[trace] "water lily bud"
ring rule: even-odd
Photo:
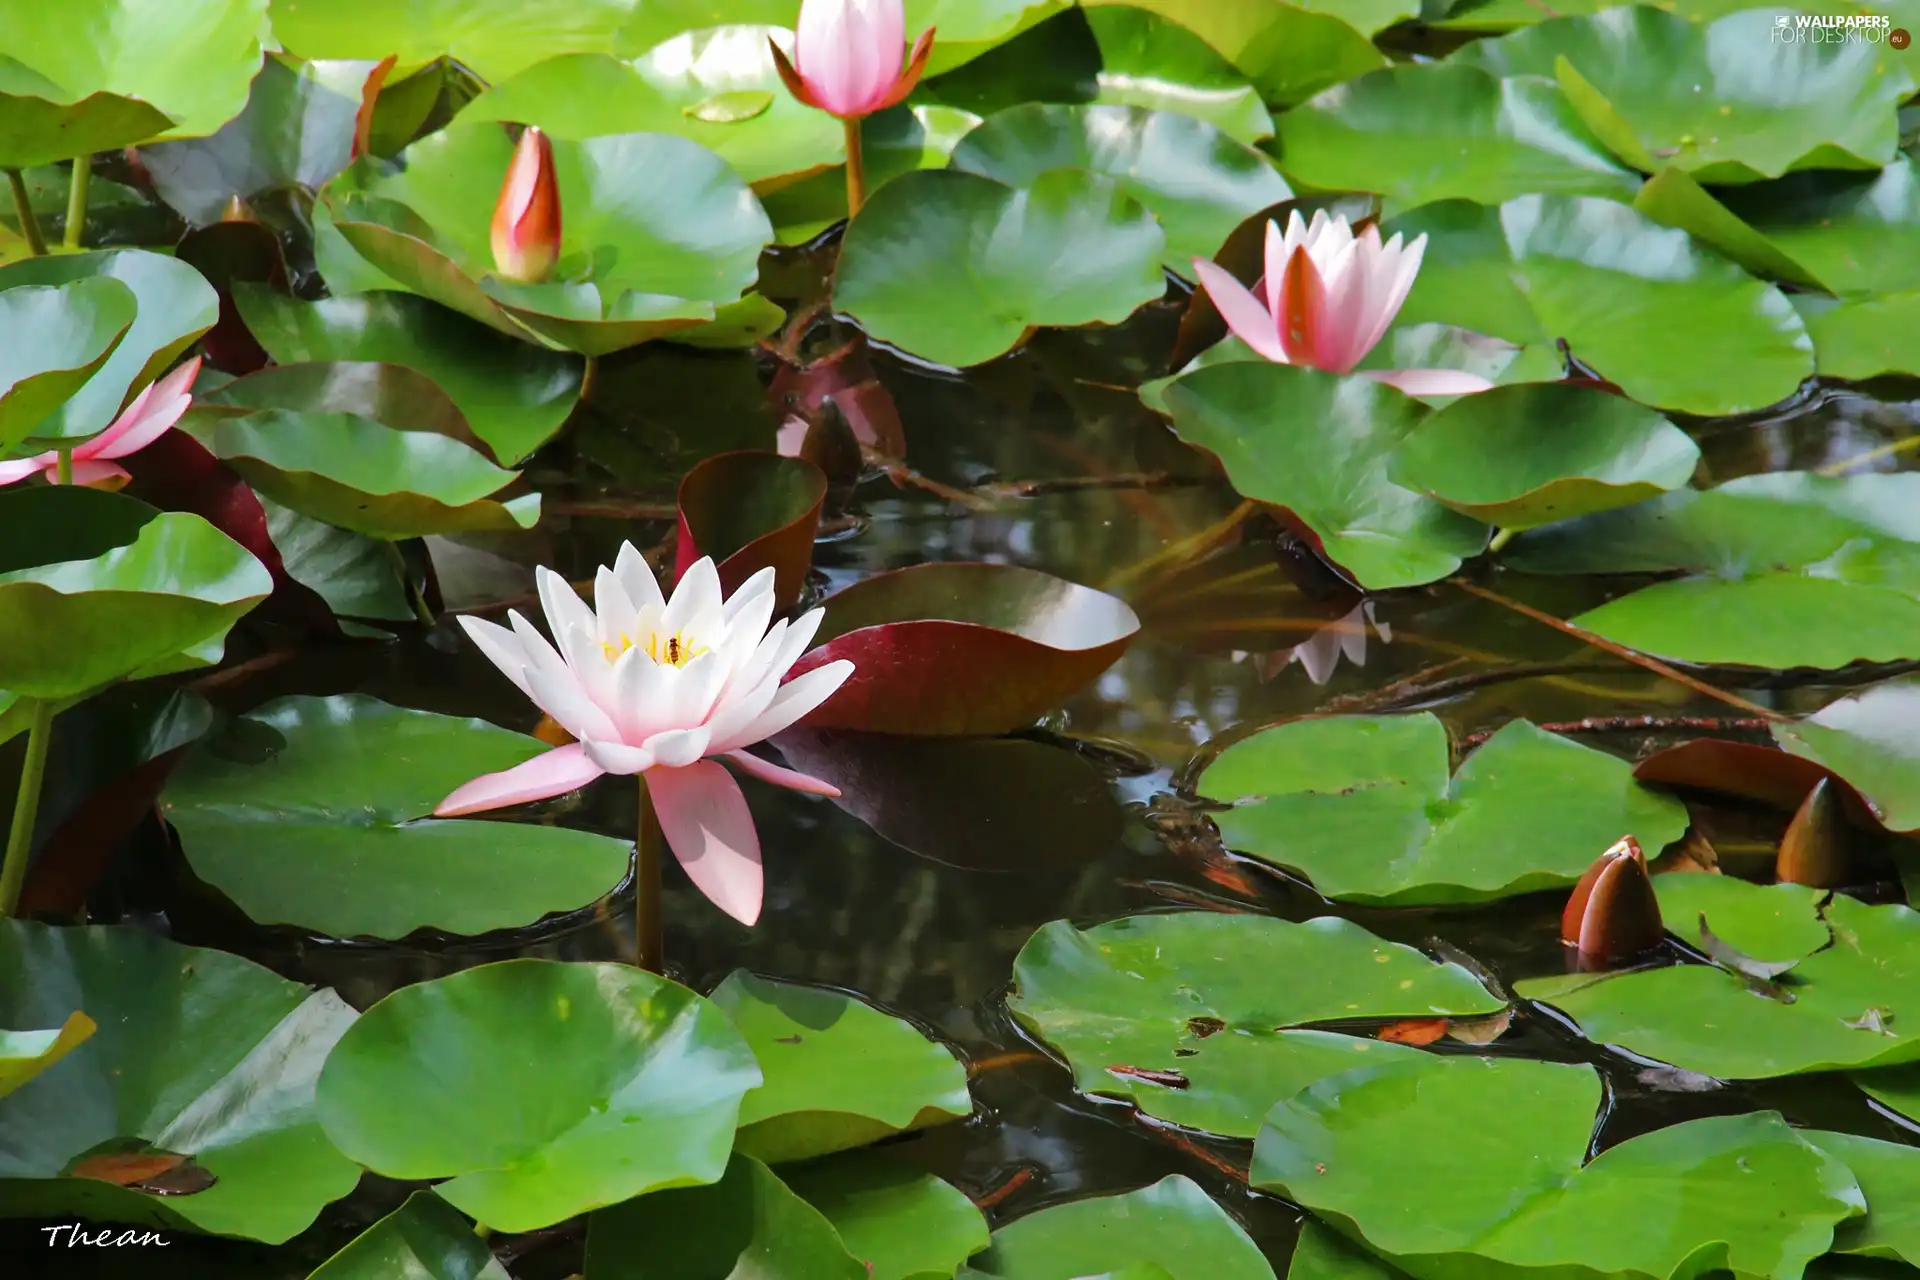
[[[931,28],[916,39],[910,54],[906,52],[904,0],[803,0],[797,22],[794,55],[790,61],[777,44],[770,47],[777,70],[796,100],[844,119],[859,119],[902,101],[918,82],[930,51],[934,32]]]
[[[524,129],[504,180],[491,227],[491,246],[497,273],[505,279],[521,283],[539,283],[550,274],[559,256],[561,235],[561,207],[550,142],[538,128]]]
[[[1849,882],[1850,863],[1848,834],[1838,798],[1830,779],[1822,777],[1810,790],[1792,819],[1779,845],[1776,863],[1778,880],[1820,888],[1837,888]]]
[[[1627,961],[1657,947],[1665,936],[1659,906],[1640,845],[1629,835],[1606,850],[1582,876],[1563,911],[1562,941],[1578,949],[1580,968],[1597,970]]]

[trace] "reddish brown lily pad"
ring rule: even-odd
[[[783,610],[797,602],[803,589],[828,483],[825,474],[812,462],[769,452],[748,450],[723,453],[704,459],[687,473],[679,487],[675,581],[704,555],[715,559],[723,589],[730,594],[764,566],[776,569],[776,605]]]
[[[1116,597],[1029,568],[975,563],[942,563],[916,566],[868,578],[828,598],[819,644],[796,664],[793,675],[842,658],[854,661],[855,671],[837,693],[802,722],[812,727],[857,729],[917,736],[1006,733],[1027,726],[1098,676],[1120,657],[1140,627],[1133,610]]]
[[[906,447],[900,416],[892,396],[876,376],[864,338],[856,338],[822,358],[804,365],[783,364],[774,376],[767,395],[777,410],[805,426],[829,400],[835,404],[857,441],[890,457],[905,457]]]
[[[1847,820],[1874,831],[1886,829],[1873,805],[1846,780],[1818,762],[1770,746],[1703,737],[1656,753],[1636,765],[1633,776],[1642,783],[1708,792],[1760,804],[1788,813],[1798,810],[1810,791],[1823,779],[1830,779]]]

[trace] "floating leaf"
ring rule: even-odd
[[[1715,936],[1744,956],[1783,972],[1831,942],[1831,932],[1821,918],[1819,908],[1825,895],[1817,890],[1794,884],[1755,885],[1726,875],[1664,875],[1652,877],[1666,930],[1693,947],[1703,950],[1699,921],[1704,916]]]
[[[1113,596],[1027,568],[992,564],[932,563],[870,576],[829,597],[816,645],[795,664],[794,675],[842,658],[855,662],[855,672],[833,697],[801,722],[811,728],[865,730],[912,735],[997,734],[1025,727],[1116,663],[1139,628],[1131,608]]]
[[[973,1110],[964,1068],[949,1048],[924,1036],[913,1026],[840,992],[773,981],[737,970],[715,990],[710,1000],[726,1013],[754,1051],[765,1080],[741,1102],[737,1150],[770,1163],[805,1159],[870,1143],[888,1135],[963,1118]]]
[[[985,1218],[964,1193],[942,1179],[872,1153],[852,1152],[781,1171],[788,1186],[822,1213],[839,1234],[849,1252],[866,1264],[870,1280],[949,1280],[965,1259],[989,1245],[989,1234]]]
[[[332,0],[319,6],[294,0],[270,0],[274,37],[299,56],[322,59],[379,59],[393,54],[402,66],[414,66],[448,55],[489,82],[501,82],[528,66],[557,54],[589,50],[612,53],[620,27],[631,18],[635,6],[628,0],[422,0],[398,10],[378,0]]]
[[[5,1097],[63,1058],[97,1031],[97,1024],[83,1012],[76,1010],[70,1014],[60,1026],[48,1030],[0,1031],[0,1099]]]
[[[1364,1062],[1418,1051],[1370,1038],[1294,1028],[1334,1020],[1491,1014],[1505,1005],[1462,967],[1435,963],[1414,949],[1384,941],[1352,923],[1329,916],[1299,924],[1264,917],[1200,912],[1131,917],[1083,931],[1058,920],[1041,928],[1024,946],[1014,965],[1016,992],[1008,1004],[1017,1019],[1066,1057],[1082,1092],[1125,1099],[1160,1120],[1234,1137],[1252,1136],[1269,1107],[1315,1080]],[[1272,974],[1313,974],[1313,982],[1275,986]]]
[[[1920,356],[1909,336],[1920,321],[1920,289],[1901,293],[1845,300],[1835,305],[1824,305],[1824,299],[1804,298],[1799,300],[1809,335],[1815,346],[1820,375],[1837,379],[1864,380],[1890,373],[1912,373],[1920,370]]]
[[[1808,718],[1778,726],[1772,733],[1777,743],[1787,752],[1843,779],[1847,789],[1858,789],[1875,817],[1892,831],[1905,832],[1920,829],[1920,743],[1912,733],[1916,715],[1920,715],[1920,679],[1904,677],[1877,684],[1832,702]]]
[[[694,466],[680,481],[677,504],[679,517],[675,572],[676,580],[704,556],[716,560],[723,589],[730,594],[764,566],[776,569],[776,609],[790,609],[800,598],[812,560],[813,545],[829,484],[825,475],[813,462],[762,451],[737,451],[713,455]]]
[[[1184,25],[1203,38],[1256,85],[1265,101],[1276,106],[1292,106],[1329,87],[1385,65],[1385,59],[1366,36],[1413,10],[1401,0],[1342,0],[1318,12],[1319,5],[1283,3],[1279,0],[1094,0],[1098,3],[1122,2],[1143,8]]]
[[[1310,1217],[1303,1222],[1287,1275],[1287,1280],[1405,1280],[1405,1274]]]
[[[741,1097],[760,1080],[751,1052],[718,1008],[669,980],[624,965],[515,959],[400,988],[371,1007],[331,1054],[319,1083],[319,1112],[329,1136],[342,1150],[377,1172],[402,1180],[449,1178],[435,1188],[440,1197],[490,1228],[526,1232],[652,1191],[715,1182],[725,1171]],[[503,1053],[500,1045],[539,1045],[538,1053]]]
[[[980,123],[980,117],[971,112],[934,104],[902,105],[865,117],[860,123],[868,189],[873,192],[905,173],[944,167],[952,150],[969,131]],[[843,168],[837,167],[769,193],[764,204],[775,225],[779,242],[790,245],[808,243],[847,217],[846,188]]]
[[[476,776],[516,766],[547,749],[541,741],[478,721],[394,707],[362,695],[281,698],[239,719],[187,760],[163,796],[163,809],[196,876],[224,893],[256,922],[292,924],[334,936],[399,938],[425,927],[465,935],[515,926],[586,905],[616,887],[627,872],[630,844],[604,836],[551,825],[471,820],[435,820],[427,816],[453,789]]]
[[[401,1207],[373,1224],[313,1272],[308,1280],[386,1280],[403,1275],[412,1280],[511,1280],[507,1272],[468,1221],[430,1191],[414,1191]]]
[[[43,96],[17,90],[0,91],[0,168],[20,170],[49,165],[99,151],[114,151],[154,137],[172,127],[174,120],[151,104],[132,97],[97,91],[71,102],[69,92],[50,82],[42,87]]]
[[[1273,1280],[1273,1270],[1241,1226],[1189,1179],[1174,1174],[1133,1192],[1075,1200],[1031,1213],[995,1230],[989,1248],[960,1271],[960,1280],[1059,1280],[1115,1274],[1137,1275],[1131,1268],[1154,1265],[1176,1280]]]
[[[1885,1105],[1888,1109],[1914,1120],[1920,1120],[1920,1065],[1851,1073],[1849,1078],[1871,1097]]]
[[[1015,189],[972,173],[910,172],[877,189],[848,227],[836,269],[834,297],[837,306],[859,320],[870,336],[932,361],[955,367],[979,364],[1009,351],[1034,327],[1121,322],[1140,306],[1162,296],[1165,287],[1160,268],[1167,238],[1151,214],[1111,179],[1079,169],[1044,172],[1027,188]]]
[[[1857,791],[1822,764],[1767,745],[1700,737],[1650,755],[1634,767],[1637,779],[1660,786],[1700,790],[1744,799],[1792,814],[1817,782],[1829,778],[1836,785],[1843,808],[1851,820],[1870,829],[1880,826],[1873,808]]]
[[[12,336],[0,358],[0,453],[31,435],[106,363],[135,319],[136,303],[133,292],[118,280],[101,277],[80,279],[64,285],[14,287],[0,293],[0,325]]]
[[[1920,1148],[1849,1134],[1814,1130],[1803,1132],[1802,1137],[1816,1148],[1844,1163],[1858,1181],[1866,1200],[1867,1215],[1837,1226],[1832,1249],[1838,1253],[1902,1260],[1920,1267]]]
[[[0,1100],[0,1215],[31,1218],[71,1217],[139,1223],[282,1243],[310,1226],[324,1205],[351,1192],[361,1171],[326,1141],[315,1118],[314,1089],[324,1060],[357,1015],[331,991],[314,992],[235,955],[186,947],[127,928],[54,928],[23,921],[0,921],[0,969],[21,979],[0,986],[0,1024],[46,1026],[65,1018],[77,996],[99,1028],[59,1064]],[[131,1147],[188,1157],[211,1183],[192,1195],[159,1195],[62,1173],[81,1157]]]
[[[1688,822],[1682,805],[1639,787],[1627,762],[1515,720],[1468,757],[1450,782],[1448,733],[1436,716],[1423,713],[1405,716],[1309,718],[1266,729],[1225,749],[1198,778],[1196,788],[1213,799],[1240,802],[1216,819],[1229,847],[1302,872],[1321,894],[1334,899],[1405,906],[1483,901],[1576,883],[1599,852],[1628,832],[1654,850],[1680,838]]]

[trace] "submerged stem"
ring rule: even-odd
[[[849,218],[858,213],[865,200],[865,178],[861,134],[861,123],[859,119],[844,119],[843,124],[845,134],[847,202]]]
[[[91,154],[74,158],[63,238],[64,245],[71,249],[80,249],[84,243],[86,215],[88,204],[92,162]]]
[[[0,865],[0,918],[10,918],[15,914],[24,884],[41,793],[55,708],[52,699],[40,699],[33,702],[31,723],[4,863]]]
[[[59,447],[56,452],[56,466],[55,483],[62,485],[71,485],[73,481],[73,450],[69,447]]]
[[[1486,555],[1496,555],[1506,547],[1516,535],[1518,530],[1511,528],[1502,527],[1496,529],[1486,549]]]
[[[635,887],[636,965],[641,969],[656,973],[664,973],[664,936],[661,896],[661,876],[663,835],[648,789],[644,773],[637,775],[639,808],[637,821]]]
[[[17,169],[8,169],[7,174],[21,231],[33,256],[44,256],[47,252],[47,247],[31,205],[31,200],[21,171]]]
[[[420,593],[416,588],[408,565],[398,543],[391,541],[384,541],[391,562],[400,579],[407,602],[421,625],[430,629],[434,627],[437,621]]]

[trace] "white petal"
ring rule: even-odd
[[[650,737],[643,745],[643,749],[653,756],[657,766],[673,768],[684,767],[701,759],[707,752],[710,741],[708,729],[700,728],[670,730]]]
[[[563,635],[569,626],[580,625],[590,633],[597,633],[596,616],[562,576],[542,565],[536,572],[536,583],[550,631],[557,636]]]
[[[734,750],[763,740],[789,727],[811,712],[833,695],[854,672],[854,663],[838,659],[797,677],[783,685],[771,705],[739,736],[740,740],[722,745],[720,751]]]
[[[630,746],[620,742],[586,740],[580,743],[590,761],[608,773],[628,775],[641,773],[652,767],[655,763],[650,753],[643,748]]]
[[[776,579],[776,570],[770,565],[759,570],[740,586],[723,606],[723,618],[731,624],[749,604],[758,607],[759,597],[763,595],[769,600],[769,617]],[[765,625],[764,621],[756,631],[764,633]]]
[[[528,661],[519,639],[512,632],[488,621],[468,616],[459,616],[459,622],[480,651],[527,696],[532,696],[524,671]]]
[[[639,742],[663,729],[687,726],[674,724],[669,717],[672,694],[669,671],[677,674],[677,669],[662,667],[642,649],[635,648],[620,657],[613,666],[614,701],[612,711],[623,741]]]
[[[614,570],[629,601],[639,610],[645,610],[650,604],[664,610],[664,603],[655,573],[635,546],[629,542],[623,544],[616,558]]]
[[[623,633],[627,633],[637,619],[637,607],[630,599],[614,571],[603,565],[596,573],[594,603],[598,624],[595,635],[601,644],[615,645]]]
[[[669,635],[683,631],[694,618],[710,611],[717,612],[722,608],[723,602],[717,571],[711,557],[701,557],[680,579],[667,603],[661,622],[661,629]]]
[[[617,739],[621,736],[613,721],[603,709],[591,700],[570,672],[555,672],[544,669],[529,669],[527,676],[532,696],[542,709],[577,739]]]
[[[515,610],[508,615],[514,634],[526,657],[526,665],[531,669],[543,669],[555,671],[565,671],[568,665],[562,656],[547,639],[538,632],[527,619]]]

